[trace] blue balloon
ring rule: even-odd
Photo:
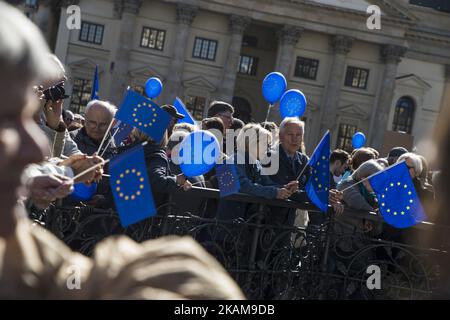
[[[273,104],[279,100],[285,91],[287,87],[287,82],[284,76],[279,72],[270,72],[264,79],[262,83],[262,92],[265,100],[271,104]]]
[[[209,172],[214,166],[220,155],[220,146],[216,137],[209,131],[200,130],[191,133],[184,138],[180,145],[179,160],[180,169],[186,177],[191,177],[198,176]]]
[[[84,183],[77,183],[75,184],[74,185],[74,190],[71,195],[71,196],[74,200],[81,201],[87,201],[91,199],[95,193],[97,189],[97,184],[95,183],[90,184],[92,185],[87,185]]]
[[[292,89],[285,92],[281,98],[280,103],[280,114],[283,120],[286,117],[300,117],[304,114],[306,107],[307,103],[305,95],[299,90],[295,89]]]
[[[150,77],[146,82],[145,87],[145,91],[148,97],[152,99],[158,97],[161,92],[163,88],[163,84],[162,84],[161,80],[155,77]]]
[[[357,132],[353,135],[352,140],[352,144],[355,149],[357,149],[363,147],[365,143],[366,139],[365,135],[361,132]]]

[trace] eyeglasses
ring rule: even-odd
[[[93,128],[97,127],[101,130],[106,130],[108,128],[109,124],[110,123],[98,123],[95,121],[90,120],[86,119],[86,125],[91,128]]]

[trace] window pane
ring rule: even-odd
[[[141,42],[141,46],[147,47],[148,45],[148,41],[150,30],[148,28],[144,28],[142,34]]]
[[[201,46],[202,42],[201,39],[197,39],[195,40],[194,53],[194,57],[198,57],[200,56]]]
[[[100,44],[101,44],[102,40],[103,31],[103,27],[101,26],[97,26],[96,34],[95,39],[95,43]]]
[[[311,59],[302,57],[297,57],[297,58],[294,76],[304,78],[315,80],[317,74],[318,60]]]
[[[216,46],[216,42],[214,41],[209,41],[209,48],[208,59],[213,60],[215,59]]]
[[[158,35],[157,44],[156,46],[158,50],[163,50],[163,47],[165,35],[165,31],[159,31]]]
[[[80,38],[80,40],[87,41],[87,38],[89,26],[87,23],[83,23],[82,26]]]
[[[200,57],[206,59],[207,57],[208,51],[208,47],[209,45],[208,41],[204,40],[202,42],[202,47]]]
[[[203,118],[203,114],[206,102],[206,98],[205,97],[193,96],[188,96],[188,98],[186,102],[186,106],[189,111],[190,111],[192,115],[196,120],[200,120]]]
[[[338,148],[351,152],[353,147],[352,146],[352,138],[355,133],[356,133],[357,129],[357,127],[352,125],[346,124],[340,124],[339,127],[338,131],[337,148]]]
[[[71,100],[71,109],[78,113],[83,112],[87,103],[89,102],[91,94],[92,88],[92,81],[85,79],[75,78],[74,80],[72,93]]]

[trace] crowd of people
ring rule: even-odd
[[[61,284],[61,267],[72,263],[81,265],[87,286],[78,297],[116,297],[112,292],[121,292],[123,297],[137,297],[242,298],[242,293],[216,262],[194,243],[170,239],[165,242],[158,240],[151,245],[138,245],[125,238],[107,240],[97,248],[97,255],[90,259],[71,252],[55,238],[31,225],[24,213],[28,210],[44,210],[57,201],[68,204],[77,203],[71,196],[74,183],[97,184],[95,196],[85,202],[91,206],[101,208],[115,208],[108,180],[108,165],[99,165],[145,141],[144,151],[148,174],[156,207],[166,204],[169,193],[182,203],[187,203],[204,217],[226,220],[248,217],[253,212],[250,204],[223,199],[211,201],[182,201],[192,186],[219,189],[215,169],[201,176],[186,177],[175,160],[180,157],[179,143],[188,134],[197,130],[208,130],[218,138],[221,144],[222,157],[234,159],[240,183],[240,192],[257,197],[295,201],[301,203],[309,202],[304,188],[311,174],[304,144],[305,123],[297,118],[285,118],[278,126],[275,122],[245,123],[233,117],[234,109],[228,102],[214,101],[209,105],[207,118],[200,121],[197,126],[178,122],[183,116],[171,105],[161,106],[173,118],[162,140],[157,143],[136,128],[117,145],[109,129],[118,108],[106,100],[93,100],[88,103],[83,116],[62,109],[64,96],[49,99],[44,90],[62,83],[66,80],[64,67],[56,56],[50,54],[38,30],[21,13],[0,2],[0,30],[7,30],[0,33],[0,77],[2,106],[0,112],[0,158],[2,211],[0,229],[0,266],[0,297],[38,297],[39,293],[51,297],[70,297]],[[439,173],[431,174],[427,160],[422,156],[400,147],[394,148],[386,155],[381,155],[374,148],[364,147],[349,153],[341,149],[332,150],[330,158],[330,204],[336,217],[344,219],[347,210],[378,211],[378,201],[368,180],[362,180],[398,162],[405,161],[421,201],[427,203],[435,201]],[[139,283],[129,281],[124,290],[108,290],[106,283],[112,284],[113,277],[126,277],[120,270],[128,267],[137,271],[143,265],[135,260],[143,257],[154,262],[156,272],[160,278],[151,273]],[[297,214],[296,210],[272,207],[266,222],[293,226]],[[365,233],[370,232],[380,235],[386,232],[364,219],[348,219],[351,224]],[[172,257],[178,266],[169,272],[166,264],[157,263],[159,257]],[[112,273],[102,272],[114,258],[120,256],[121,264]],[[172,276],[180,283],[169,288],[160,287],[161,279]],[[267,159],[278,162],[278,171],[267,174]],[[234,141],[227,141],[227,130],[234,130]],[[96,165],[97,169],[81,175],[85,170]],[[182,287],[181,283],[195,283],[192,287],[188,285]],[[32,275],[32,279],[26,280],[25,274]],[[45,252],[34,255],[27,252]],[[429,210],[429,220],[434,220]],[[260,141],[269,141],[264,146]]]

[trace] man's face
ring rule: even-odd
[[[303,131],[302,127],[298,124],[294,123],[291,123],[286,125],[282,131],[280,131],[279,138],[281,144],[285,151],[290,154],[293,154],[300,149],[303,141]]]
[[[338,177],[344,174],[345,172],[349,167],[348,162],[346,162],[342,163],[340,160],[336,160],[333,165],[334,169],[332,173],[333,175]]]
[[[93,105],[86,114],[86,124],[85,126],[87,134],[91,139],[99,143],[103,138],[105,134],[112,119],[111,113],[104,107],[100,105]]]
[[[232,113],[228,111],[225,111],[223,112],[218,113],[214,116],[221,118],[223,122],[225,130],[230,128],[232,123],[233,118]]]
[[[0,114],[0,202],[2,205],[2,212],[10,213],[16,204],[19,194],[22,172],[27,164],[41,162],[44,158],[44,152],[47,141],[45,137],[37,125],[33,118],[38,109],[39,102],[29,83],[18,75],[14,77],[0,77]]]

